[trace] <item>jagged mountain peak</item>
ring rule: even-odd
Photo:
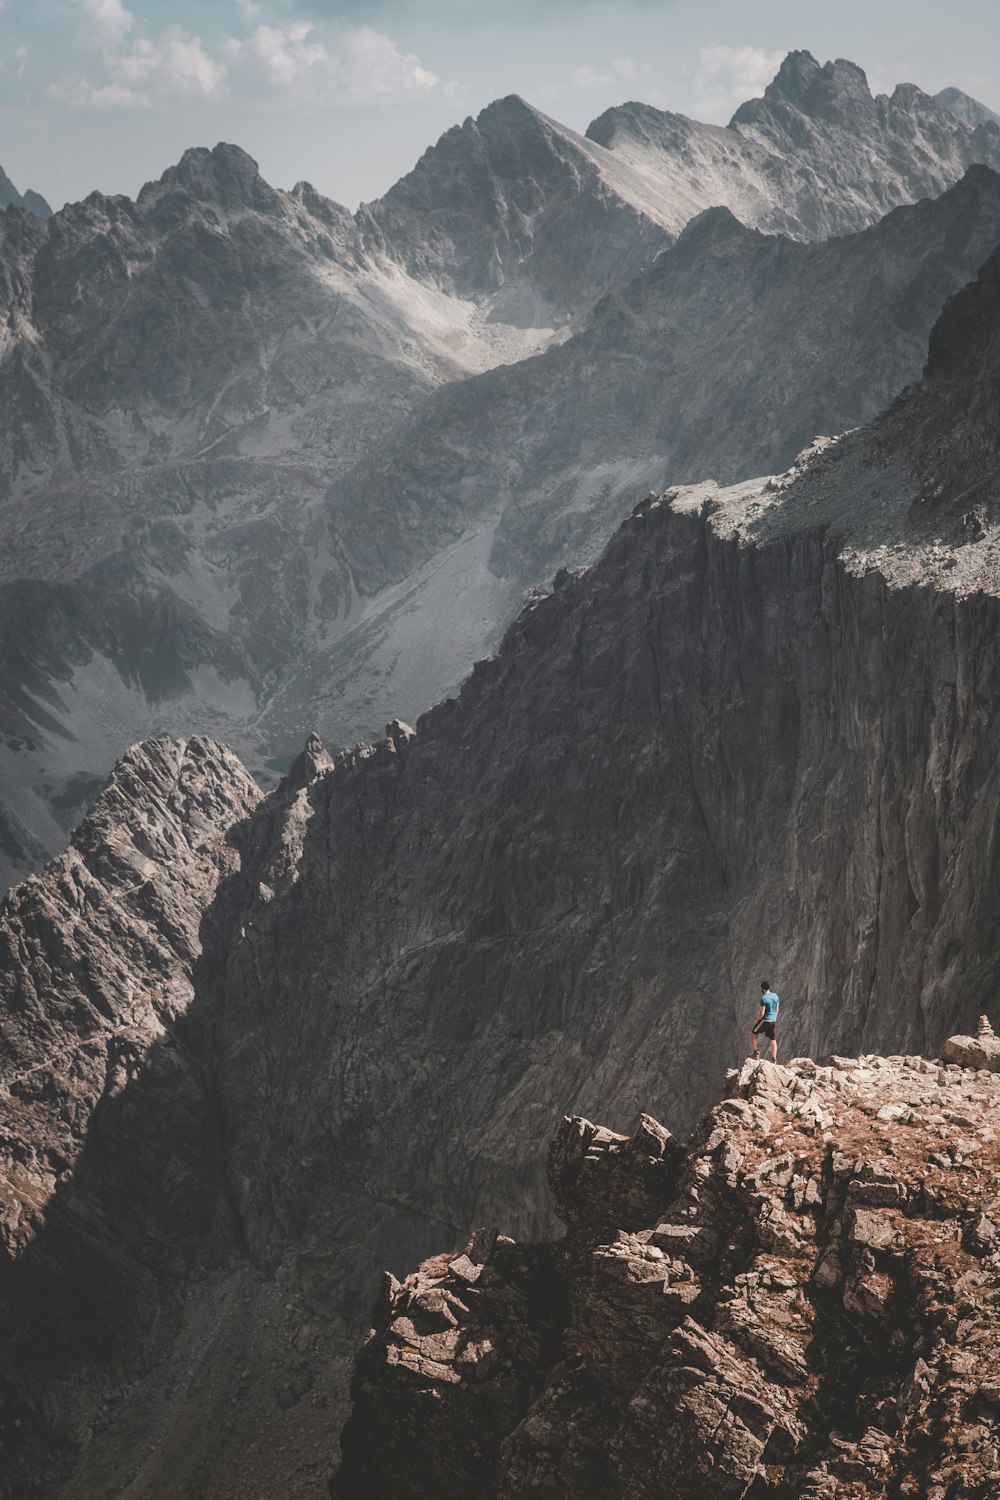
[[[775,77],[765,90],[765,97],[783,97],[795,103],[804,102],[813,83],[821,71],[821,66],[817,60],[808,50],[790,50],[783,60]]]
[[[178,190],[198,201],[232,212],[248,208],[265,214],[279,212],[279,194],[261,177],[257,162],[239,146],[220,142],[213,148],[197,147],[186,150],[177,164],[166,170],[157,182],[144,185],[136,201],[141,208]]]
[[[973,128],[987,124],[993,124],[1000,127],[1000,115],[980,101],[955,87],[947,87],[933,95],[934,100],[943,108],[967,125]]]
[[[822,66],[807,51],[788,53],[773,81],[767,86],[763,98],[748,100],[734,114],[730,123],[732,127],[755,124],[761,116],[788,106],[817,121],[844,122],[857,126],[874,110],[875,104],[864,69],[847,59],[828,61]]]

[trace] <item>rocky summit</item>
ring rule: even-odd
[[[910,1057],[833,1057],[827,1064],[750,1062],[730,1076],[725,1098],[702,1118],[684,1149],[649,1115],[626,1137],[574,1116],[564,1119],[549,1154],[549,1178],[566,1235],[553,1243],[520,1244],[494,1230],[478,1229],[462,1252],[438,1255],[401,1281],[388,1274],[355,1370],[352,1413],[332,1494],[347,1500],[544,1496],[780,1500],[986,1500],[1000,1492],[1000,1359],[996,1321],[1000,1290],[1000,1059],[987,1022],[978,1057],[958,1038],[944,1052],[961,1052],[965,1066]]]

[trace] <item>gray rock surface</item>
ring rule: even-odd
[[[975,270],[990,214],[985,178],[957,190],[966,207],[927,212],[887,232],[866,271],[860,246],[832,260],[802,258],[787,300],[773,293],[797,247],[744,233],[715,212],[656,284],[650,265],[694,216],[721,203],[747,223],[805,240],[874,223],[886,208],[954,184],[971,161],[999,162],[993,125],[967,126],[912,87],[873,101],[858,69],[793,54],[767,95],[723,130],[628,105],[579,136],[516,99],[503,99],[447,134],[385,198],[352,217],[304,184],[275,191],[235,146],[193,151],[131,201],[96,194],[43,222],[11,208],[0,217],[0,284],[8,314],[0,341],[0,506],[0,883],[37,865],[73,828],[122,748],[147,734],[203,732],[226,738],[271,785],[315,719],[334,746],[372,736],[390,712],[413,716],[455,686],[478,654],[495,646],[528,581],[599,548],[635,491],[714,471],[722,479],[783,465],[815,431],[866,419],[895,386],[912,377],[927,325],[945,295]],[[565,363],[508,376],[508,368],[578,333]],[[786,347],[755,391],[742,389],[759,342]],[[846,361],[834,332],[871,325],[864,358]],[[607,367],[607,401],[601,400],[595,360]]]

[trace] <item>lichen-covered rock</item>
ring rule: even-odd
[[[460,1262],[432,1261],[402,1286],[391,1282],[358,1365],[354,1408],[334,1494],[384,1500],[401,1495],[574,1496],[576,1500],[749,1497],[955,1500],[992,1496],[1000,1483],[1000,1252],[992,1214],[1000,1215],[1000,1155],[993,1123],[1000,1100],[1000,1079],[985,1071],[935,1065],[916,1057],[861,1057],[819,1066],[804,1058],[783,1069],[753,1062],[731,1076],[728,1097],[699,1121],[658,1222],[607,1233],[608,1201],[630,1204],[621,1179],[632,1170],[639,1193],[647,1163],[626,1142],[581,1120],[564,1121],[551,1151],[568,1236],[554,1246],[515,1247],[507,1241],[477,1278],[501,1285],[527,1255],[552,1278],[544,1303],[506,1294],[490,1308],[493,1345],[520,1354],[514,1399],[508,1368],[433,1362],[437,1325],[415,1340],[403,1313],[416,1300],[450,1296]],[[443,1335],[450,1349],[481,1338],[481,1313],[469,1313],[467,1296]],[[619,1153],[615,1200],[594,1193],[592,1171],[614,1145]],[[568,1176],[569,1141],[597,1143],[590,1171]],[[423,1426],[404,1418],[420,1395],[434,1419]],[[450,1488],[438,1489],[426,1477],[442,1460]]]

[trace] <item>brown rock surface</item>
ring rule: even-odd
[[[863,1056],[822,1066],[801,1058],[786,1068],[750,1063],[730,1075],[728,1097],[701,1119],[682,1159],[647,1156],[630,1141],[581,1120],[564,1120],[549,1161],[568,1236],[554,1245],[519,1246],[481,1233],[477,1259],[438,1257],[401,1283],[388,1279],[357,1367],[353,1413],[333,1494],[346,1497],[447,1496],[660,1497],[881,1497],[987,1498],[1000,1487],[999,1246],[993,1215],[1000,1213],[999,1079],[990,1073],[908,1057]],[[607,1232],[624,1204],[642,1200],[646,1222]],[[479,1356],[488,1339],[495,1363]]]

